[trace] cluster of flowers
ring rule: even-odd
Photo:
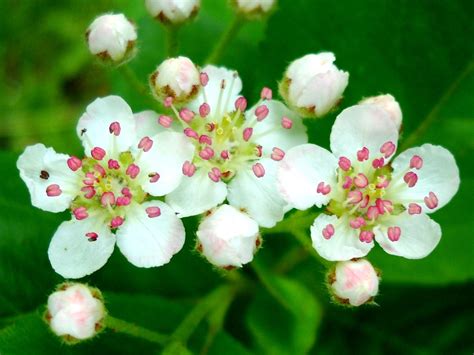
[[[146,111],[135,114],[126,102],[118,96],[98,98],[88,106],[77,125],[77,134],[85,150],[84,158],[60,154],[40,144],[27,147],[16,163],[35,207],[52,212],[71,211],[72,219],[61,224],[52,239],[48,253],[53,269],[65,278],[81,278],[101,268],[112,254],[115,244],[132,264],[139,267],[155,267],[165,265],[184,246],[185,232],[181,217],[203,215],[197,230],[197,249],[215,266],[227,269],[238,267],[250,262],[261,244],[260,227],[273,227],[292,209],[324,208],[311,227],[311,236],[314,248],[325,259],[338,262],[329,275],[330,288],[338,300],[356,306],[371,300],[378,290],[378,273],[364,257],[373,248],[375,239],[387,253],[413,259],[423,258],[435,248],[441,238],[441,228],[427,216],[448,203],[459,187],[459,172],[452,154],[442,147],[428,144],[407,150],[394,159],[402,120],[399,104],[390,94],[365,99],[341,112],[335,120],[330,137],[331,152],[314,144],[309,144],[302,118],[323,116],[339,105],[350,75],[334,66],[335,57],[332,53],[308,54],[290,63],[278,88],[285,103],[274,99],[270,88],[263,88],[258,101],[250,109],[245,97],[241,96],[242,83],[236,71],[210,65],[199,68],[187,57],[168,58],[149,77],[150,91],[165,107],[167,112]],[[122,15],[107,14],[96,19],[86,33],[90,52],[102,59],[121,64],[134,53],[136,36],[135,26]],[[151,14],[164,22],[177,24],[194,15],[199,10],[199,1],[167,2],[150,0],[145,2]],[[235,5],[253,15],[269,11],[274,2],[238,0]]]

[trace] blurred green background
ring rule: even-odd
[[[279,0],[278,10],[267,21],[248,22],[228,47],[219,64],[238,70],[244,82],[244,94],[254,102],[262,86],[271,86],[276,94],[277,81],[290,61],[308,53],[329,50],[336,54],[338,67],[350,71],[350,79],[341,108],[357,103],[362,97],[385,93],[392,93],[401,104],[404,116],[401,146],[405,148],[427,142],[443,145],[453,152],[461,170],[461,188],[451,203],[432,216],[443,228],[443,238],[435,251],[424,260],[412,261],[388,255],[377,248],[368,257],[382,272],[383,280],[376,306],[347,309],[332,304],[324,287],[325,269],[310,251],[288,234],[266,235],[263,249],[258,253],[252,267],[245,267],[243,272],[251,284],[249,290],[237,296],[230,306],[223,325],[211,316],[204,320],[185,345],[193,353],[228,354],[380,354],[472,354],[474,350],[474,245],[472,208],[474,184],[473,154],[474,150],[474,2],[470,0],[331,1],[327,0]],[[4,179],[0,189],[0,354],[155,354],[161,351],[156,345],[108,330],[95,340],[73,347],[64,346],[48,331],[40,316],[48,295],[61,280],[51,269],[46,253],[49,241],[59,223],[69,217],[67,213],[56,215],[33,208],[15,167],[15,161],[26,145],[39,142],[68,154],[80,154],[80,144],[75,135],[75,124],[88,103],[97,97],[112,93],[123,96],[136,112],[150,108],[149,98],[136,92],[118,72],[100,66],[89,56],[84,40],[84,31],[95,16],[107,11],[122,12],[137,23],[139,54],[129,65],[144,83],[148,74],[165,58],[164,29],[146,14],[143,1],[107,0],[30,1],[0,0],[0,170]],[[116,251],[104,269],[83,280],[103,290],[111,315],[162,332],[171,333],[201,297],[226,280],[193,251],[196,219],[185,220],[188,235],[185,247],[168,265],[157,269],[138,269],[131,265]],[[201,65],[234,15],[225,0],[204,0],[196,21],[181,30],[180,52]],[[323,120],[309,123],[310,141],[328,147],[329,132],[337,112]],[[215,304],[212,309],[225,309],[227,305]]]

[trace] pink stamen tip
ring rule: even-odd
[[[160,115],[158,119],[158,123],[162,126],[166,128],[167,128],[171,127],[173,120],[171,117],[164,115]]]
[[[271,159],[275,160],[276,161],[281,161],[285,156],[285,152],[279,148],[278,147],[274,147],[272,150]]]
[[[85,175],[86,178],[83,181],[84,184],[89,186],[94,185],[97,180],[94,174],[90,172],[87,172]]]
[[[91,153],[92,157],[96,160],[101,160],[105,157],[106,153],[105,150],[99,147],[95,147],[91,150]]]
[[[246,141],[247,142],[251,137],[253,133],[253,129],[252,127],[248,127],[243,130],[243,137],[244,141]]]
[[[46,189],[46,193],[48,197],[55,197],[61,195],[62,191],[60,188],[61,187],[57,184],[50,184]]]
[[[433,209],[437,207],[439,202],[437,197],[433,192],[429,192],[429,194],[428,196],[424,198],[425,205],[430,209]]]
[[[358,217],[350,221],[350,224],[351,228],[355,229],[359,229],[361,227],[366,225],[366,224],[365,220],[361,217]]]
[[[214,130],[216,126],[215,123],[211,122],[211,123],[206,124],[205,129],[209,132],[215,131]]]
[[[370,243],[372,242],[374,237],[374,233],[370,231],[364,230],[362,231],[361,231],[359,235],[359,239],[361,242]]]
[[[369,203],[370,199],[369,195],[365,195],[363,199],[359,204],[359,208],[363,208],[362,209],[367,207]]]
[[[380,198],[377,198],[375,204],[376,202],[376,206],[380,215],[382,215],[386,212],[391,213],[393,210],[393,206],[392,202],[388,200],[384,200]]]
[[[269,112],[269,110],[267,106],[265,105],[259,105],[255,110],[255,115],[257,119],[259,122],[263,120],[268,116]]]
[[[116,200],[116,205],[119,206],[126,206],[130,204],[131,202],[131,198],[127,196],[118,196]]]
[[[201,117],[204,118],[208,116],[210,112],[210,108],[209,104],[205,103],[203,103],[199,108],[199,112]]]
[[[199,143],[202,144],[212,145],[212,138],[206,135],[201,135],[199,138]]]
[[[396,147],[394,143],[390,141],[384,143],[380,149],[380,153],[384,154],[384,156],[386,159],[390,157],[395,151]]]
[[[363,161],[368,160],[369,156],[369,150],[365,147],[364,146],[361,150],[357,151],[357,157],[358,161]]]
[[[173,103],[173,97],[169,96],[170,97],[166,97],[163,102],[164,106],[167,108],[171,107]]]
[[[329,184],[325,185],[325,183],[323,182],[319,182],[318,186],[317,184],[317,188],[316,192],[325,195],[329,194],[331,192],[331,188]]]
[[[399,240],[401,235],[401,231],[400,227],[396,226],[394,227],[389,227],[388,230],[388,237],[390,241],[394,242]]]
[[[150,173],[149,176],[150,179],[149,180],[150,183],[156,183],[160,178],[160,174],[158,173]]]
[[[377,218],[379,214],[378,208],[375,206],[369,206],[367,210],[367,214],[366,214],[368,219],[373,220],[377,219]]]
[[[345,179],[344,184],[341,186],[345,189],[349,189],[352,185],[352,179],[348,176],[346,176]]]
[[[403,178],[405,182],[410,188],[415,186],[418,180],[418,177],[416,173],[412,172],[407,172],[404,176],[404,178]]]
[[[270,88],[266,87],[265,86],[262,90],[260,95],[261,99],[267,100],[271,100],[272,98],[272,90]]]
[[[355,190],[354,191],[350,191],[348,194],[348,199],[350,203],[355,204],[356,204],[362,201],[363,197],[363,195],[361,191]]]
[[[422,168],[423,164],[423,160],[420,156],[416,155],[415,155],[411,158],[410,163],[410,168],[414,168],[418,170]]]
[[[384,163],[384,158],[382,157],[378,159],[374,159],[372,163],[373,168],[378,169],[378,168],[382,168],[383,167],[385,162]]]
[[[105,177],[107,173],[106,174],[106,170],[102,167],[103,166],[99,164],[95,164],[93,168],[94,168],[94,169],[101,177]]]
[[[119,136],[121,131],[121,126],[119,122],[112,122],[109,127],[109,131],[110,133],[116,135],[114,136]]]
[[[348,171],[351,167],[351,161],[346,157],[340,157],[339,160],[338,164],[340,168],[344,171]]]
[[[376,186],[376,187],[380,189],[381,188],[385,188],[389,185],[390,181],[384,176],[382,175],[378,177],[380,178],[380,179]]]
[[[113,159],[109,159],[108,162],[108,167],[109,169],[113,169],[116,170],[120,168],[120,165],[118,161]]]
[[[408,207],[408,212],[410,215],[421,214],[422,210],[422,207],[419,205],[415,203],[410,203]]]
[[[221,178],[222,174],[220,170],[217,168],[215,167],[211,169],[211,170],[208,174],[208,176],[211,180],[215,182],[219,182]]]
[[[187,137],[195,139],[198,139],[199,137],[198,133],[191,128],[190,129],[189,127],[184,129],[184,133]]]
[[[196,170],[196,166],[190,162],[189,161],[185,161],[182,167],[182,171],[183,175],[190,177],[193,176]]]
[[[72,156],[67,160],[67,164],[69,168],[73,171],[76,171],[82,167],[82,160],[74,156]]]
[[[252,168],[253,172],[257,178],[260,178],[264,176],[265,175],[265,171],[264,167],[261,163],[257,163],[252,166]]]
[[[85,193],[84,196],[85,198],[90,199],[94,197],[96,193],[96,190],[91,186],[86,186],[81,188],[81,191]]]
[[[153,144],[153,140],[146,136],[139,141],[138,148],[144,150],[142,151],[147,152],[152,148]]]
[[[93,232],[89,232],[84,235],[88,238],[88,240],[92,242],[97,240],[99,236],[98,235],[97,233]]]
[[[368,179],[363,173],[359,173],[353,180],[354,185],[359,188],[365,188],[368,184]]]
[[[140,167],[133,163],[129,165],[126,171],[126,175],[130,176],[130,178],[135,179],[138,175],[140,172]]]
[[[109,192],[104,192],[101,197],[101,204],[105,207],[109,206],[108,205],[112,206],[115,205],[115,196],[113,192],[107,191]]]
[[[327,240],[328,240],[334,235],[335,231],[334,226],[332,224],[328,224],[322,231],[323,238]]]
[[[208,84],[209,78],[207,73],[203,72],[201,72],[200,75],[200,82],[202,86],[206,86]]]
[[[261,157],[263,153],[263,147],[261,145],[257,145],[255,149],[256,149],[256,155],[257,157]]]
[[[111,220],[110,225],[111,228],[117,228],[123,224],[124,220],[124,218],[120,216],[116,216]]]
[[[293,121],[289,118],[285,116],[283,118],[282,116],[281,124],[283,128],[287,129],[291,129],[293,125]]]
[[[225,159],[229,159],[229,154],[228,150],[223,150],[220,154],[221,158],[227,160]]]
[[[121,193],[125,196],[131,198],[132,196],[132,195],[129,188],[128,187],[124,187],[123,189],[122,187]]]
[[[214,151],[211,147],[207,146],[204,149],[199,152],[199,156],[204,160],[210,160],[214,155]]]
[[[76,208],[72,211],[74,215],[77,220],[82,220],[87,218],[88,216],[88,215],[86,207],[81,206],[81,207]]]
[[[246,110],[247,106],[247,101],[244,96],[243,98],[242,96],[237,98],[234,104],[236,110],[243,112]]]
[[[153,218],[158,217],[161,215],[161,211],[159,207],[149,207],[145,210],[149,218]]]
[[[180,110],[179,115],[181,119],[187,123],[191,122],[193,119],[195,115],[192,111],[186,108],[184,108]]]

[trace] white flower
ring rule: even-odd
[[[66,340],[71,336],[76,340],[81,340],[93,337],[101,326],[106,313],[100,293],[97,289],[91,289],[85,285],[77,283],[72,285],[66,283],[59,287],[59,290],[50,295],[48,299],[46,318],[53,332],[59,336],[64,336]]]
[[[122,62],[130,58],[134,52],[137,35],[135,27],[123,14],[105,14],[95,19],[89,27],[86,33],[86,37],[89,49],[92,54],[96,55],[100,58],[106,60],[111,60],[114,62]]]
[[[359,259],[354,261],[343,261],[336,264],[334,274],[330,276],[330,289],[334,294],[336,300],[348,303],[353,306],[359,306],[372,300],[378,294],[379,278],[377,273],[369,261],[363,259]]]
[[[234,0],[234,5],[239,12],[246,15],[261,15],[269,12],[273,7],[275,3],[275,0]]]
[[[337,105],[342,98],[343,93],[348,84],[349,74],[337,68],[333,63],[336,60],[334,54],[329,52],[315,54],[309,54],[292,62],[287,69],[285,76],[280,84],[280,92],[290,106],[306,117],[321,117],[328,113],[331,109]]]
[[[145,4],[147,9],[151,16],[155,18],[164,23],[180,24],[195,16],[199,10],[200,6],[200,0],[145,0]]]
[[[90,104],[78,123],[77,132],[84,146],[86,157],[82,159],[57,153],[41,144],[28,147],[18,160],[17,167],[30,192],[33,205],[46,211],[59,212],[69,208],[73,217],[71,221],[62,223],[52,238],[48,252],[51,263],[56,272],[67,278],[79,278],[92,273],[103,266],[112,253],[115,243],[130,262],[139,267],[160,266],[167,263],[183,246],[185,233],[182,223],[168,205],[158,200],[148,200],[147,195],[162,196],[178,186],[181,173],[181,162],[193,158],[194,146],[179,133],[164,130],[156,122],[155,113],[146,112],[135,118],[130,108],[124,100],[116,95],[96,100]],[[150,137],[142,132],[152,125],[147,120],[154,120],[154,131],[149,131]]]
[[[387,111],[390,117],[398,129],[400,130],[402,122],[402,112],[399,104],[392,95],[388,94],[380,95],[372,97],[366,98],[359,102],[359,104],[375,105],[376,106]]]
[[[246,110],[247,100],[238,95],[243,85],[236,72],[213,66],[206,66],[201,75],[201,81],[205,84],[198,98],[185,107],[178,113],[174,107],[176,118],[182,125],[184,134],[195,147],[195,155],[183,164],[183,171],[178,188],[167,195],[166,202],[182,217],[200,214],[222,203],[227,198],[229,204],[239,209],[243,209],[262,226],[270,227],[283,218],[286,208],[286,203],[280,196],[275,186],[277,161],[282,159],[287,149],[307,141],[306,130],[299,117],[279,101],[267,100],[272,96],[269,89],[262,90],[262,99],[251,109]]]
[[[365,256],[373,246],[374,237],[387,253],[413,259],[426,257],[436,246],[441,238],[441,230],[438,224],[430,219],[426,213],[431,213],[448,203],[457,191],[460,183],[458,167],[451,153],[442,147],[429,144],[407,150],[390,162],[395,153],[398,136],[398,129],[386,111],[372,105],[356,105],[346,109],[337,118],[333,126],[330,139],[332,153],[318,146],[310,144],[298,146],[288,151],[278,170],[278,185],[284,199],[298,209],[306,209],[314,205],[320,207],[327,204],[327,211],[331,214],[322,214],[317,217],[311,229],[313,245],[320,255],[329,260],[347,260]]]
[[[150,85],[153,93],[157,98],[162,100],[168,98],[172,98],[173,102],[179,104],[188,102],[198,94],[200,83],[200,73],[192,61],[186,57],[179,57],[175,58],[170,58],[164,61],[159,65],[154,73],[150,77]]]
[[[251,261],[258,246],[260,245],[258,224],[246,214],[229,205],[224,204],[213,211],[201,221],[197,232],[198,244],[198,250],[214,265],[225,268],[239,267]]]

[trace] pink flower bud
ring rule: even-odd
[[[392,95],[388,94],[380,95],[372,97],[366,98],[359,102],[359,104],[366,105],[371,105],[375,106],[379,108],[388,114],[399,131],[402,123],[402,112],[399,104]]]
[[[150,15],[165,24],[172,24],[174,25],[183,23],[189,20],[198,13],[200,6],[200,0],[146,0],[145,3],[147,9]]]
[[[269,12],[273,7],[275,3],[275,0],[236,0],[232,2],[237,12],[244,16],[248,18],[258,18]]]

